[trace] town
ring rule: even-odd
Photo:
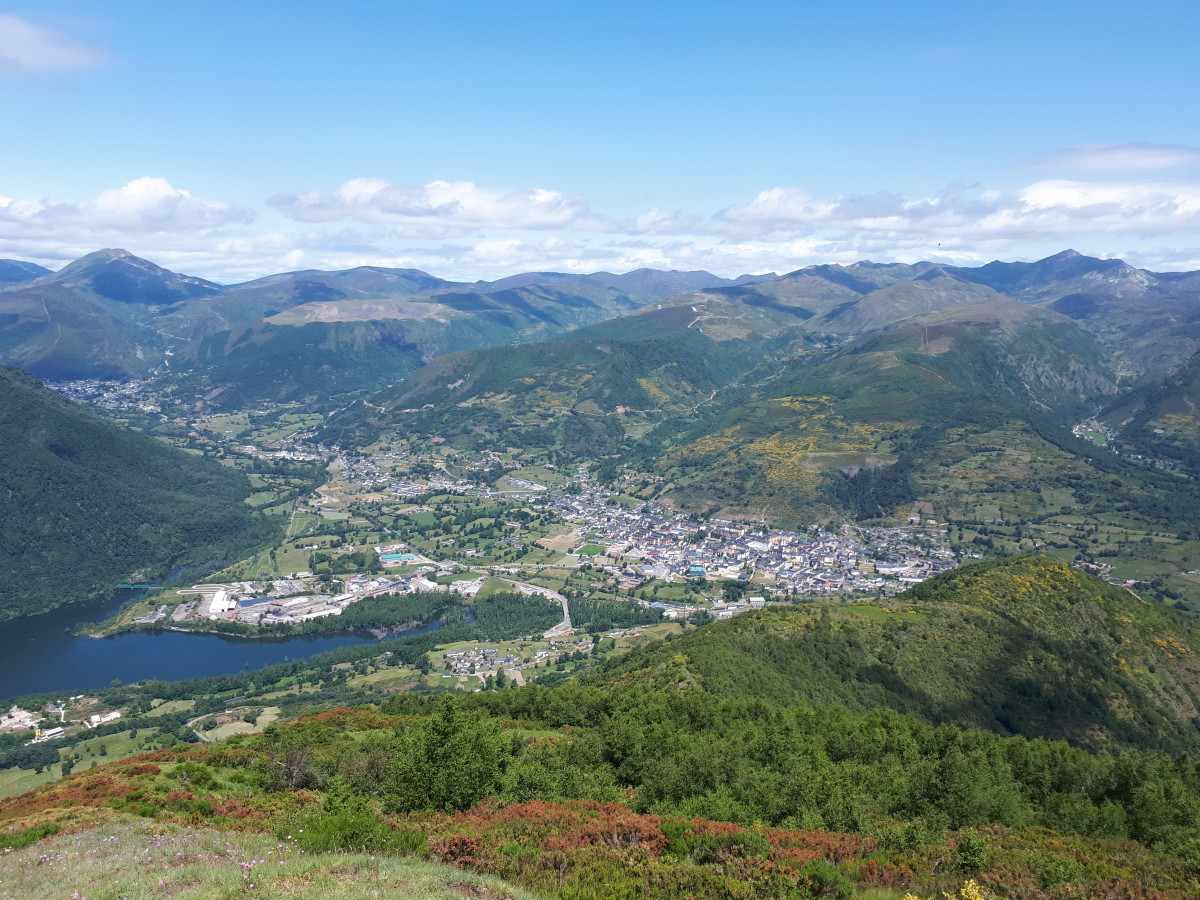
[[[622,577],[622,586],[631,589],[650,577],[670,582],[688,579],[750,581],[783,598],[840,592],[865,592],[891,594],[956,565],[950,548],[938,540],[946,533],[932,522],[911,521],[912,529],[844,526],[832,533],[814,525],[807,533],[772,529],[764,523],[739,523],[717,517],[702,521],[669,511],[649,502],[629,509],[613,504],[614,492],[590,483],[584,466],[576,474],[582,489],[579,494],[556,494],[549,505],[567,521],[576,524],[613,562],[611,570]]]
[[[792,602],[815,596],[889,596],[957,564],[940,524],[913,515],[906,527],[845,526],[792,531],[716,517],[700,518],[677,513],[649,500],[631,505],[619,492],[596,482],[586,465],[577,465],[565,486],[561,476],[540,482],[525,468],[523,477],[500,475],[493,484],[453,476],[403,452],[388,451],[376,458],[330,452],[330,470],[337,473],[337,488],[326,485],[298,505],[316,520],[339,522],[340,508],[352,502],[356,510],[400,501],[415,522],[438,497],[502,503],[510,515],[521,509],[559,522],[561,551],[530,561],[499,562],[452,538],[438,538],[429,550],[413,546],[416,539],[380,541],[369,546],[338,543],[338,554],[369,549],[374,570],[340,573],[335,581],[305,568],[247,579],[192,586],[132,621],[134,625],[165,627],[223,621],[262,627],[293,625],[340,614],[348,604],[377,594],[443,590],[473,596],[491,578],[504,578],[512,589],[562,599],[550,586],[582,570],[607,580],[617,598],[660,609],[665,619],[685,619],[701,611],[720,619],[769,602]],[[651,584],[693,587],[687,603],[649,597],[639,589]],[[462,471],[509,472],[518,465],[486,458],[457,467]],[[509,552],[523,540],[508,533],[495,543]],[[303,549],[316,552],[324,546],[315,542]],[[242,452],[263,453],[243,444]],[[391,465],[404,460],[403,472]],[[522,539],[536,542],[537,533]]]

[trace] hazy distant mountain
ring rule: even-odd
[[[1019,300],[1035,302],[1077,291],[1086,291],[1113,297],[1134,297],[1142,295],[1159,280],[1160,276],[1132,267],[1120,260],[1086,257],[1073,250],[1068,250],[1033,263],[1010,263],[995,261],[977,268],[946,267],[965,280],[985,285]]]
[[[689,328],[717,341],[779,337],[794,329],[824,341],[843,341],[942,310],[1015,300],[1059,314],[1101,341],[1124,383],[1168,370],[1200,350],[1200,273],[1158,274],[1068,251],[1035,263],[993,263],[977,268],[921,264],[814,265],[779,276],[744,276],[733,281],[702,272],[639,270],[623,274],[524,273],[492,282],[452,282],[418,270],[366,267],[330,272],[311,270],[274,275],[230,287],[175,273],[119,249],[86,255],[61,270],[0,290],[0,360],[50,377],[143,375],[169,358],[172,372],[196,375],[232,403],[270,397],[319,396],[379,388],[448,352],[553,339],[616,317],[629,321],[608,327],[607,336]]]
[[[552,285],[561,290],[573,285],[605,288],[622,292],[647,302],[687,291],[737,283],[702,271],[667,271],[645,268],[620,275],[604,272],[585,275],[547,272],[525,273],[490,282],[479,282],[473,287],[486,293],[538,285]]]
[[[41,276],[50,274],[51,270],[35,264],[18,260],[0,259],[0,285],[10,285],[32,280]]]
[[[243,322],[267,317],[277,312],[307,303],[325,303],[341,301],[399,299],[425,296],[436,291],[468,286],[444,280],[415,269],[393,269],[366,266],[342,271],[326,271],[310,270],[269,276],[226,288],[221,298],[214,305],[225,311],[231,322]]]
[[[1167,370],[1200,351],[1200,273],[1156,273],[1138,269],[1118,260],[1101,260],[1066,251],[1035,263],[992,263],[976,268],[946,266],[925,262],[910,265],[861,262],[849,266],[829,265],[812,266],[754,284],[700,290],[670,298],[664,304],[685,307],[694,313],[694,326],[713,336],[771,332],[771,328],[800,327],[815,334],[852,336],[887,327],[913,315],[1007,298],[1042,307],[1070,318],[1100,339],[1120,361],[1120,373],[1128,380]]]
[[[222,290],[221,286],[203,279],[178,274],[120,249],[105,249],[84,256],[56,272],[39,279],[38,285],[51,284],[68,288],[90,299],[100,299],[119,304],[155,305],[162,306],[214,295]]]
[[[1117,259],[1100,260],[1069,250],[1035,263],[1009,263],[993,262],[978,268],[947,268],[959,277],[983,284],[1019,300],[1039,304],[1070,317],[1097,335],[1122,361],[1122,372],[1132,378],[1163,372],[1200,351],[1200,273],[1157,273],[1135,268]]]
[[[729,283],[707,273],[638,271],[624,275],[601,273],[585,276],[533,273],[492,283],[465,284],[445,281],[418,271],[365,267],[344,272],[308,272],[272,277],[229,288],[220,295],[175,311],[172,329],[195,338],[172,363],[191,365],[195,374],[215,386],[226,385],[231,389],[217,396],[232,402],[312,396],[324,397],[362,389],[374,389],[411,372],[443,354],[471,348],[508,345],[553,337],[583,326],[627,313],[646,303],[697,285]]]
[[[37,277],[19,282],[0,296],[0,359],[49,378],[141,376],[160,363],[169,349],[176,373],[192,365],[216,386],[232,388],[227,398],[252,399],[375,388],[448,351],[544,338],[630,311],[650,301],[696,287],[732,283],[707,273],[642,270],[624,275],[536,273],[492,283],[454,283],[417,270],[367,267],[331,272],[312,270],[275,275],[228,287],[170,271],[122,250],[105,250],[87,255],[53,274],[30,264],[14,264],[14,269]]]

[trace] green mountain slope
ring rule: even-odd
[[[935,577],[892,599],[835,606],[769,609],[705,627],[666,644],[648,646],[605,668],[591,680],[618,684],[633,680],[696,688],[725,697],[756,698],[841,705],[853,710],[890,709],[919,716],[928,721],[981,727],[1004,734],[1063,739],[1096,748],[1117,744],[1174,749],[1198,746],[1197,718],[1200,701],[1200,638],[1189,621],[1157,604],[1069,567],[1053,557],[1034,555],[966,566]]]
[[[1034,415],[1069,421],[1086,398],[1113,392],[1111,377],[1096,342],[1063,318],[1025,305],[999,301],[939,311],[823,351],[798,354],[742,380],[691,416],[664,423],[642,441],[642,455],[675,484],[674,495],[687,505],[724,507],[793,521],[826,516],[845,480],[863,469],[878,470],[906,458],[919,474],[942,462],[946,445]]]
[[[278,524],[253,512],[242,502],[252,491],[244,475],[173,449],[95,416],[45,388],[21,371],[0,367],[0,452],[5,462],[0,469],[0,496],[5,497],[5,514],[0,523],[0,619],[37,612],[73,601],[105,595],[135,573],[157,578],[175,565],[200,565],[232,557],[276,535]]]
[[[737,340],[716,342],[697,331],[668,325],[657,335],[652,328],[640,336],[624,329],[628,319],[620,318],[580,331],[566,339],[513,348],[493,348],[452,354],[437,360],[371,399],[333,416],[325,431],[329,439],[347,446],[369,442],[399,423],[406,432],[441,436],[463,447],[515,446],[552,448],[564,458],[586,459],[626,450],[631,440],[674,416],[687,415],[737,378],[770,358],[777,347]]]
[[[108,378],[125,378],[144,375],[161,356],[162,338],[151,329],[120,319],[102,305],[60,285],[48,284],[23,284],[0,296],[0,358],[4,363],[21,367],[40,377],[62,379],[91,377]]]
[[[1116,401],[1102,412],[1100,418],[1116,436],[1112,444],[1122,453],[1139,454],[1195,475],[1200,474],[1200,354],[1168,372],[1164,377],[1141,386]]]
[[[971,451],[946,448],[1006,428],[1018,437],[994,437],[1033,459],[1062,456],[1040,436],[1030,417],[1067,424],[1116,389],[1102,347],[1065,317],[1026,304],[997,300],[928,313],[853,341],[815,339],[799,326],[784,327],[725,291],[720,324],[689,307],[665,303],[577,331],[568,338],[522,348],[475,351],[438,360],[389,389],[330,418],[325,439],[348,447],[369,443],[389,429],[444,438],[463,448],[542,447],[563,459],[593,460],[610,454],[631,467],[666,476],[670,495],[688,507],[725,509],[783,520],[878,515],[920,495],[912,476],[936,475],[947,454],[969,456]],[[869,478],[878,481],[870,497],[851,498]],[[928,492],[948,498],[947,486],[932,480]]]

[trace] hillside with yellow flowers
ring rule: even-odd
[[[686,684],[720,696],[832,703],[859,710],[887,708],[938,723],[968,724],[1005,734],[1062,739],[1097,749],[1125,745],[1178,750],[1200,744],[1200,639],[1191,620],[1125,588],[1111,585],[1043,553],[967,565],[924,582],[895,597],[827,605],[776,608],[745,614],[615,660],[592,679],[612,684],[631,680]]]

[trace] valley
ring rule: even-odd
[[[694,891],[854,893],[896,900],[910,887],[958,890],[968,875],[1039,898],[1150,883],[1165,898],[1192,890],[1200,707],[1200,488],[1192,384],[1200,294],[1189,280],[1066,252],[1034,264],[814,266],[784,275],[726,280],[698,272],[526,276],[469,285],[403,269],[289,273],[229,287],[174,273],[120,251],[101,251],[52,274],[19,268],[0,292],[0,360],[28,369],[3,370],[3,431],[14,514],[6,516],[1,691],[16,716],[0,737],[0,817],[6,836],[74,825],[72,809],[101,811],[118,831],[146,819],[320,834],[307,849],[380,850],[385,841],[559,897],[643,863]],[[588,827],[651,835],[648,856],[610,835],[598,863]],[[554,821],[538,838],[501,822]]]
[[[0,900],[1197,900],[1200,896],[1200,119],[1200,4],[794,4],[91,3],[67,0],[0,7],[0,287]]]

